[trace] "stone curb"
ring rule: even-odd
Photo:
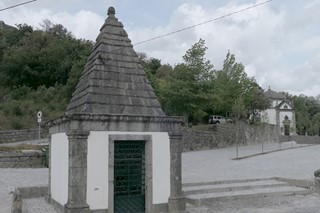
[[[48,185],[44,186],[26,187],[18,187],[18,189],[16,190],[20,191],[22,200],[23,199],[27,199],[34,198],[45,197],[47,195],[48,191],[48,186],[46,186]]]

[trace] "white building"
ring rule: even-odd
[[[269,89],[263,94],[270,99],[270,107],[267,109],[261,112],[261,121],[267,123],[278,126],[280,131],[282,135],[292,135],[296,133],[296,125],[295,112],[293,106],[293,104],[282,94],[274,91],[269,88]]]

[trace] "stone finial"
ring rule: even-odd
[[[113,7],[110,7],[109,6],[108,11],[107,15],[111,16],[109,15],[115,15],[115,8]]]

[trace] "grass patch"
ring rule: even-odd
[[[227,123],[225,124],[202,124],[194,126],[193,126],[189,129],[196,131],[207,131],[211,132],[214,131],[214,126],[217,126],[225,128],[235,129],[235,124],[233,123]]]
[[[212,132],[212,125],[206,124],[199,124],[201,125],[196,125],[191,127],[192,130],[199,131],[209,131],[211,130]]]

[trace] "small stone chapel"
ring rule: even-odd
[[[95,44],[83,71],[64,116],[48,122],[51,137],[50,144],[49,185],[47,200],[60,212],[79,213],[98,212],[96,213],[181,212],[185,210],[185,204],[181,190],[181,152],[180,143],[182,139],[181,129],[183,122],[179,117],[169,117],[165,115],[140,63],[138,57],[122,24],[115,16],[115,9],[111,6],[108,10],[108,16],[101,28]]]

